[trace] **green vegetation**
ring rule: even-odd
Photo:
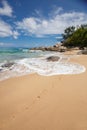
[[[63,35],[63,46],[70,47],[77,47],[82,48],[87,47],[87,25],[82,25],[76,29],[74,26],[66,28]]]

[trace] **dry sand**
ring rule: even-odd
[[[0,82],[0,130],[87,130],[87,71],[83,73],[78,75],[63,75],[48,77],[40,76],[36,74],[29,75],[15,78],[13,78],[3,81]],[[74,58],[71,61],[79,63],[83,65],[87,68],[87,56],[81,56]]]

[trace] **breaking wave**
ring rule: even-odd
[[[50,55],[43,56],[45,57],[35,58],[26,58],[19,60],[15,60],[12,64],[11,62],[9,63],[0,64],[0,80],[2,80],[12,77],[23,75],[34,73],[39,73],[37,74],[45,76],[60,75],[75,74],[79,74],[85,72],[86,68],[83,66],[79,64],[75,63],[70,63],[69,61],[70,57],[62,55],[58,55],[60,54],[57,55],[61,58],[57,61],[54,62],[50,61],[52,62],[47,61],[47,57]]]

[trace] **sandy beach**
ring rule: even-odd
[[[87,71],[85,72],[80,74],[74,75],[65,75],[49,76],[49,77],[37,75],[38,74],[33,74],[25,76],[17,77],[5,80],[6,81],[0,81],[0,130],[87,130]],[[85,66],[87,69],[87,56],[85,55],[79,55],[81,56],[71,58],[73,59],[70,60],[75,63],[78,63]]]

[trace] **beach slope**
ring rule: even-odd
[[[37,75],[38,74],[33,74],[25,76],[17,77],[13,78],[3,81],[0,82],[0,130],[87,130],[87,70],[86,72],[76,75],[65,75],[49,76],[49,77]],[[87,56],[81,56],[71,59],[72,62],[79,63],[83,65],[87,68]]]

